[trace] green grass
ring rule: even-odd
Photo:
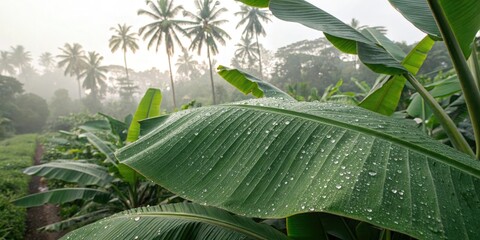
[[[25,223],[26,213],[25,209],[13,206],[9,201],[28,193],[28,184],[30,177],[22,173],[23,169],[32,165],[36,142],[36,135],[32,134],[20,135],[0,141],[0,239],[23,239],[23,235],[25,230]]]

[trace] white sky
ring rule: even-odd
[[[108,65],[112,64],[123,65],[123,57],[120,51],[112,54],[108,46],[108,41],[113,32],[109,28],[125,23],[132,25],[135,30],[151,21],[147,16],[136,16],[139,9],[146,9],[145,0],[0,0],[0,50],[10,50],[10,46],[23,45],[32,55],[35,65],[41,53],[49,51],[55,55],[59,54],[58,48],[67,43],[80,43],[86,51],[97,51],[105,58],[103,64]],[[359,19],[361,25],[384,26],[388,27],[388,37],[397,41],[404,41],[411,43],[419,40],[425,35],[417,30],[389,5],[388,0],[337,0],[333,1],[321,0],[308,0],[312,3],[347,23],[353,18]],[[266,25],[267,36],[260,41],[268,49],[272,50],[303,39],[314,39],[324,35],[319,32],[295,23],[288,23],[272,17],[273,21]],[[235,49],[234,45],[240,40],[241,29],[235,30],[238,19],[233,14],[239,10],[239,4],[233,0],[222,0],[221,5],[229,10],[223,17],[231,21],[222,27],[230,34],[232,38],[216,57],[218,64],[229,65]],[[140,49],[134,56],[130,52],[127,59],[130,68],[137,70],[144,70],[155,67],[165,71],[168,67],[166,57],[163,48],[156,54],[153,48],[148,52],[145,41],[139,41]],[[181,4],[189,11],[194,11],[194,0],[176,0],[174,4]],[[180,49],[176,49],[176,55],[181,53]],[[189,45],[188,38],[183,43]],[[202,60],[207,57],[204,53]]]

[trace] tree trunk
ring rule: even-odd
[[[175,89],[174,84],[172,71],[171,64],[170,55],[167,50],[168,61],[169,65],[170,78],[171,82],[172,93],[174,109],[176,109],[177,108],[176,101]]]
[[[126,79],[129,80],[129,76],[127,64],[126,57],[126,50],[124,50],[124,62],[126,74]]]
[[[259,62],[260,77],[263,81],[263,71],[262,67],[261,54],[261,50],[259,44],[258,37],[258,33],[255,33],[256,39],[256,43],[258,52]]]
[[[209,63],[210,74],[211,86],[212,93],[213,105],[216,105],[216,101],[214,85],[213,76],[211,60],[209,48],[208,44],[207,46],[207,52]]]
[[[82,92],[81,87],[80,78],[79,80],[77,76],[78,91],[79,97],[80,100],[82,97],[81,90]]]

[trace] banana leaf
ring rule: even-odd
[[[84,186],[91,185],[95,185],[104,187],[112,182],[113,178],[108,172],[107,169],[96,164],[87,163],[69,160],[58,160],[42,164],[29,167],[24,170],[24,173],[29,175],[42,176],[49,179],[55,179],[73,183],[77,183]]]
[[[410,122],[386,117],[357,107],[334,104],[288,102],[267,98],[189,110],[173,114],[154,131],[116,153],[121,162],[131,167],[151,180],[184,198],[200,203],[214,206],[251,217],[281,218],[300,213],[315,211],[344,216],[420,238],[433,239],[474,239],[480,237],[480,228],[476,228],[480,207],[478,190],[480,174],[480,163],[466,155],[436,141],[412,126]]]
[[[64,236],[63,239],[170,239],[200,240],[201,239],[209,240],[240,239],[274,239],[276,240],[287,239],[287,237],[273,228],[265,224],[257,223],[248,218],[230,214],[230,213],[216,208],[189,203],[180,203],[133,209],[111,216],[102,220],[73,231]]]
[[[31,207],[40,206],[49,203],[56,204],[60,204],[69,202],[80,199],[85,200],[92,200],[96,202],[103,203],[108,202],[110,194],[104,191],[91,188],[62,188],[38,193],[29,195],[12,201],[13,205],[24,207]]]
[[[160,89],[149,88],[140,102],[134,115],[128,130],[127,138],[127,142],[133,142],[137,140],[140,134],[140,124],[137,122],[147,118],[159,116],[160,112],[160,107],[162,99],[162,95]]]

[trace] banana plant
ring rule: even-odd
[[[127,129],[126,123],[102,114],[107,120],[89,121],[78,127],[81,131],[77,137],[86,140],[103,155],[102,161],[88,160],[76,160],[70,159],[53,161],[30,167],[24,170],[24,174],[58,180],[75,186],[50,190],[26,196],[12,202],[18,206],[29,207],[39,206],[48,203],[55,204],[62,204],[80,200],[84,202],[79,212],[71,218],[43,227],[47,230],[60,230],[86,224],[126,209],[155,204],[173,195],[146,180],[129,167],[119,163],[114,154],[118,145],[124,146],[126,141],[134,141],[138,138],[140,131],[138,121],[149,117],[158,116],[161,102],[161,92],[157,89],[149,89],[142,99],[130,125]]]
[[[413,56],[405,58],[403,53],[386,39],[373,31],[369,30],[361,32],[357,31],[326,12],[304,1],[283,0],[243,1],[254,6],[268,6],[274,15],[283,20],[297,22],[314,29],[323,31],[326,37],[341,51],[348,53],[358,54],[360,60],[374,71],[394,76],[384,80],[390,84],[381,84],[390,89],[394,84],[397,90],[393,93],[387,93],[393,97],[382,99],[389,105],[388,101],[398,102],[398,93],[404,80],[407,79],[419,92],[432,109],[456,148],[471,155],[475,155],[459,132],[455,127],[454,123],[435,101],[418,82],[413,76],[416,72],[405,61],[417,62],[417,57]],[[477,13],[480,9],[480,4],[474,0],[468,0],[457,5],[445,0],[412,1],[402,1],[390,0],[390,3],[418,28],[428,34],[430,38],[437,40],[444,39],[456,68],[465,97],[476,139],[477,158],[480,158],[480,112],[475,110],[480,108],[480,94],[476,86],[475,79],[466,64],[465,58],[469,56],[472,50],[472,42],[480,27],[480,18]],[[289,10],[293,8],[298,9],[295,13]],[[421,41],[422,45],[426,45],[425,41]],[[378,111],[383,112],[382,107]]]
[[[451,148],[433,139],[418,129],[409,121],[389,117],[355,106],[313,102],[297,102],[269,84],[237,70],[219,69],[219,74],[245,93],[251,93],[260,99],[187,110],[154,120],[150,120],[148,134],[114,153],[118,160],[152,181],[188,200],[251,218],[286,218],[287,236],[293,239],[406,239],[412,237],[420,239],[479,239],[480,235],[477,219],[480,212],[480,198],[477,187],[480,183],[480,163],[457,128],[435,99],[414,77],[415,71],[409,67],[413,55],[403,53],[385,37],[372,30],[359,32],[322,10],[302,0],[242,0],[249,5],[268,8],[280,19],[297,22],[320,31],[338,48],[347,53],[358,54],[360,60],[374,71],[387,75],[383,87],[390,81],[409,81],[429,105],[457,149]],[[413,1],[391,1],[392,4],[432,39],[446,41],[454,62],[473,126],[478,159],[479,146],[478,109],[478,88],[470,88],[472,78],[463,64],[470,53],[469,45],[480,28],[479,14],[480,1],[472,0],[457,2],[443,0]],[[229,224],[217,224],[212,212],[201,210],[200,214],[174,209],[172,215],[180,215],[190,220],[188,227],[178,226],[176,218],[170,219],[176,223],[162,221],[162,209],[138,209],[76,230],[66,237],[88,238],[107,229],[104,239],[115,239],[117,231],[153,239],[156,231],[168,228],[171,232],[159,238],[208,239],[203,232],[190,234],[197,225],[208,223],[216,229],[214,234],[226,228],[234,233]],[[243,238],[260,239],[281,239],[271,236],[248,234]],[[134,224],[146,215],[149,221],[144,225]],[[241,222],[237,219],[234,224],[241,230]],[[429,51],[419,51],[420,58]]]

